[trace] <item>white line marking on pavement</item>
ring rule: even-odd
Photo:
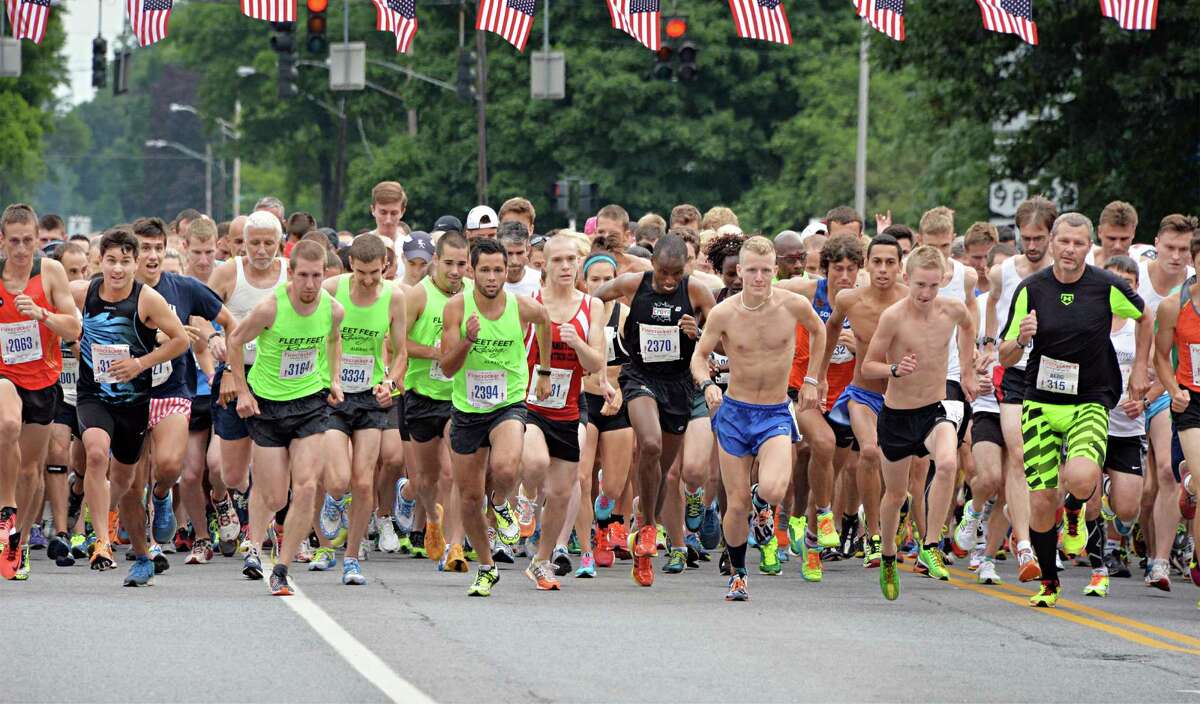
[[[280,598],[284,603],[308,623],[310,627],[359,673],[393,702],[408,704],[433,704],[433,700],[395,672],[380,658],[347,631],[314,602],[293,586],[294,596]]]

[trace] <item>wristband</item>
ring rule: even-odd
[[[810,384],[814,386],[819,386],[818,380],[812,377],[805,376],[802,383]]]
[[[215,331],[206,338],[206,342],[210,343],[214,337],[224,337],[224,333],[220,331]]]
[[[552,372],[550,369],[544,369],[539,367],[536,373],[538,376],[542,376],[547,377],[551,376]]]
[[[716,386],[716,383],[710,379],[706,379],[700,383],[699,387],[699,391],[702,393],[706,392],[707,388],[712,386]]]
[[[890,373],[893,378],[899,378],[898,371],[898,364],[893,364],[890,368]]]

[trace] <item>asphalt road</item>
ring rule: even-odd
[[[652,589],[637,587],[622,562],[591,580],[564,579],[562,592],[539,593],[516,566],[506,568],[490,599],[471,599],[464,595],[472,575],[437,573],[432,562],[376,553],[363,566],[368,586],[342,587],[339,573],[292,572],[302,595],[289,600],[270,596],[264,583],[242,579],[239,560],[219,558],[206,566],[185,566],[179,554],[151,588],[121,588],[126,567],[98,575],[82,564],[60,569],[35,552],[30,581],[0,583],[0,632],[5,637],[0,702],[51,701],[157,702],[164,701],[372,702],[393,701],[497,702],[962,701],[1109,701],[1200,702],[1200,590],[1179,578],[1169,594],[1148,589],[1137,579],[1113,580],[1113,593],[1107,600],[1081,597],[1088,570],[1074,567],[1064,575],[1065,600],[1054,610],[1034,610],[1024,604],[1031,587],[1016,584],[1012,561],[999,564],[1005,587],[982,587],[962,568],[948,584],[905,573],[898,602],[881,598],[876,573],[851,562],[827,563],[824,582],[810,585],[798,576],[798,561],[787,562],[782,577],[750,576],[751,602],[727,604],[715,561],[679,576],[658,575]]]

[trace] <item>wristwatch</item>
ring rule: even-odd
[[[716,383],[710,379],[707,379],[700,383],[699,387],[699,391],[702,393],[706,392],[707,388],[712,386],[716,386]]]
[[[1018,336],[1016,343],[1019,348],[1024,349],[1028,348],[1032,346],[1032,340],[1027,344],[1022,344]]]
[[[899,378],[898,371],[898,364],[892,364],[890,368],[890,373],[893,378]]]
[[[980,337],[977,344],[981,345],[985,345],[994,344],[997,342],[996,338],[988,336]]]

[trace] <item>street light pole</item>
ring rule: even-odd
[[[212,164],[213,163],[211,143],[206,142],[204,159],[205,163],[205,186],[206,214],[211,218],[215,217],[213,211]]]
[[[865,211],[866,207],[867,136],[868,130],[869,70],[868,56],[870,31],[865,20],[862,25],[860,42],[857,129],[857,141],[855,171],[855,209],[865,220],[869,220]]]
[[[233,162],[232,191],[233,209],[232,207],[233,218],[240,215],[241,180],[240,141],[239,139]],[[240,100],[235,100],[233,125],[235,133],[239,128],[241,108]]]
[[[158,139],[151,139],[144,143],[147,148],[170,148],[180,152],[205,164],[206,204],[206,211],[211,217],[212,209],[212,156],[211,145],[206,144],[206,152],[201,154],[179,143]]]

